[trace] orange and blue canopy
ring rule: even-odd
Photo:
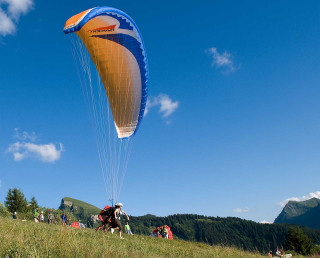
[[[139,127],[144,114],[147,99],[148,79],[148,68],[146,52],[142,37],[136,24],[127,14],[117,9],[109,7],[96,7],[80,13],[70,18],[66,23],[64,29],[64,33],[68,34],[73,32],[78,35],[87,49],[99,73],[102,82],[106,91],[108,98],[118,136],[118,138],[127,138],[133,136]]]

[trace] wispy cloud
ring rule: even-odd
[[[37,144],[33,142],[38,138],[35,132],[29,133],[25,131],[20,132],[18,128],[15,128],[14,131],[15,131],[14,138],[20,140],[16,142],[11,144],[10,143],[7,149],[7,153],[12,153],[14,161],[21,161],[28,158],[34,158],[39,160],[43,162],[54,162],[57,160],[59,160],[64,149],[63,145],[61,143],[57,144],[52,143],[44,144]]]
[[[14,23],[2,9],[0,7],[0,35],[5,36],[9,34],[14,34],[16,30],[16,25]]]
[[[234,212],[241,213],[246,213],[250,212],[250,209],[247,207],[243,208],[245,209],[239,208],[237,208],[233,210]]]
[[[167,95],[162,93],[155,97],[151,97],[148,99],[145,111],[145,115],[149,112],[151,108],[158,107],[159,107],[159,112],[163,118],[167,118],[175,112],[179,106],[179,102],[178,101],[174,101]]]
[[[220,69],[224,72],[226,73],[235,71],[236,69],[234,63],[232,54],[227,51],[220,53],[215,46],[206,50],[207,54],[212,58],[212,66],[216,68],[216,69]]]
[[[288,198],[278,203],[281,207],[283,207],[290,201],[303,201],[308,200],[312,198],[316,198],[320,199],[320,191],[315,191],[317,192],[312,192],[310,193],[306,196],[298,197],[294,197]]]
[[[0,0],[0,34],[1,36],[12,35],[16,32],[18,22],[21,15],[25,15],[26,14],[32,9],[34,5],[34,1],[32,0]]]
[[[14,138],[15,138],[22,141],[30,140],[30,141],[34,142],[38,137],[35,132],[29,133],[25,131],[20,132],[19,128],[14,128],[15,133]]]

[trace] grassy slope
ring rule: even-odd
[[[8,255],[12,257],[22,256],[37,257],[108,257],[112,256],[143,257],[241,257],[261,257],[260,255],[242,251],[234,248],[209,245],[178,240],[173,241],[137,235],[131,236],[126,235],[124,240],[119,239],[118,234],[107,234],[89,229],[80,229],[66,228],[56,225],[40,224],[29,221],[24,222],[17,220],[13,220],[0,217],[0,257],[5,257]]]
[[[101,209],[95,206],[85,202],[75,199],[68,197],[64,197],[63,200],[72,202],[74,206],[82,207],[87,213],[95,214],[95,215],[100,213]]]

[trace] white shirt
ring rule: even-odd
[[[116,219],[120,220],[120,217],[123,213],[121,209],[119,208],[117,208],[116,211]]]

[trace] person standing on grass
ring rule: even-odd
[[[40,215],[37,209],[35,209],[34,216],[34,220],[35,222],[39,222],[39,217]]]
[[[168,239],[168,231],[166,226],[163,226],[163,237],[167,239]]]
[[[12,219],[17,219],[17,212],[15,211],[12,216]]]
[[[44,222],[44,215],[42,210],[41,213],[39,217],[39,220],[41,223]]]
[[[66,226],[67,221],[67,217],[64,211],[63,214],[61,216],[62,222],[62,226]]]
[[[48,222],[49,224],[53,224],[54,220],[54,216],[52,212],[52,209],[50,209],[48,216]]]
[[[128,221],[125,226],[125,230],[127,234],[132,235],[133,235],[133,234],[128,223]]]
[[[114,222],[112,228],[114,228],[114,230],[119,230],[119,233],[120,239],[123,239],[122,234],[122,226],[120,220],[120,218],[122,214],[126,215],[128,222],[129,220],[129,216],[122,210],[123,204],[121,203],[119,203],[115,205],[116,208],[114,212]]]

